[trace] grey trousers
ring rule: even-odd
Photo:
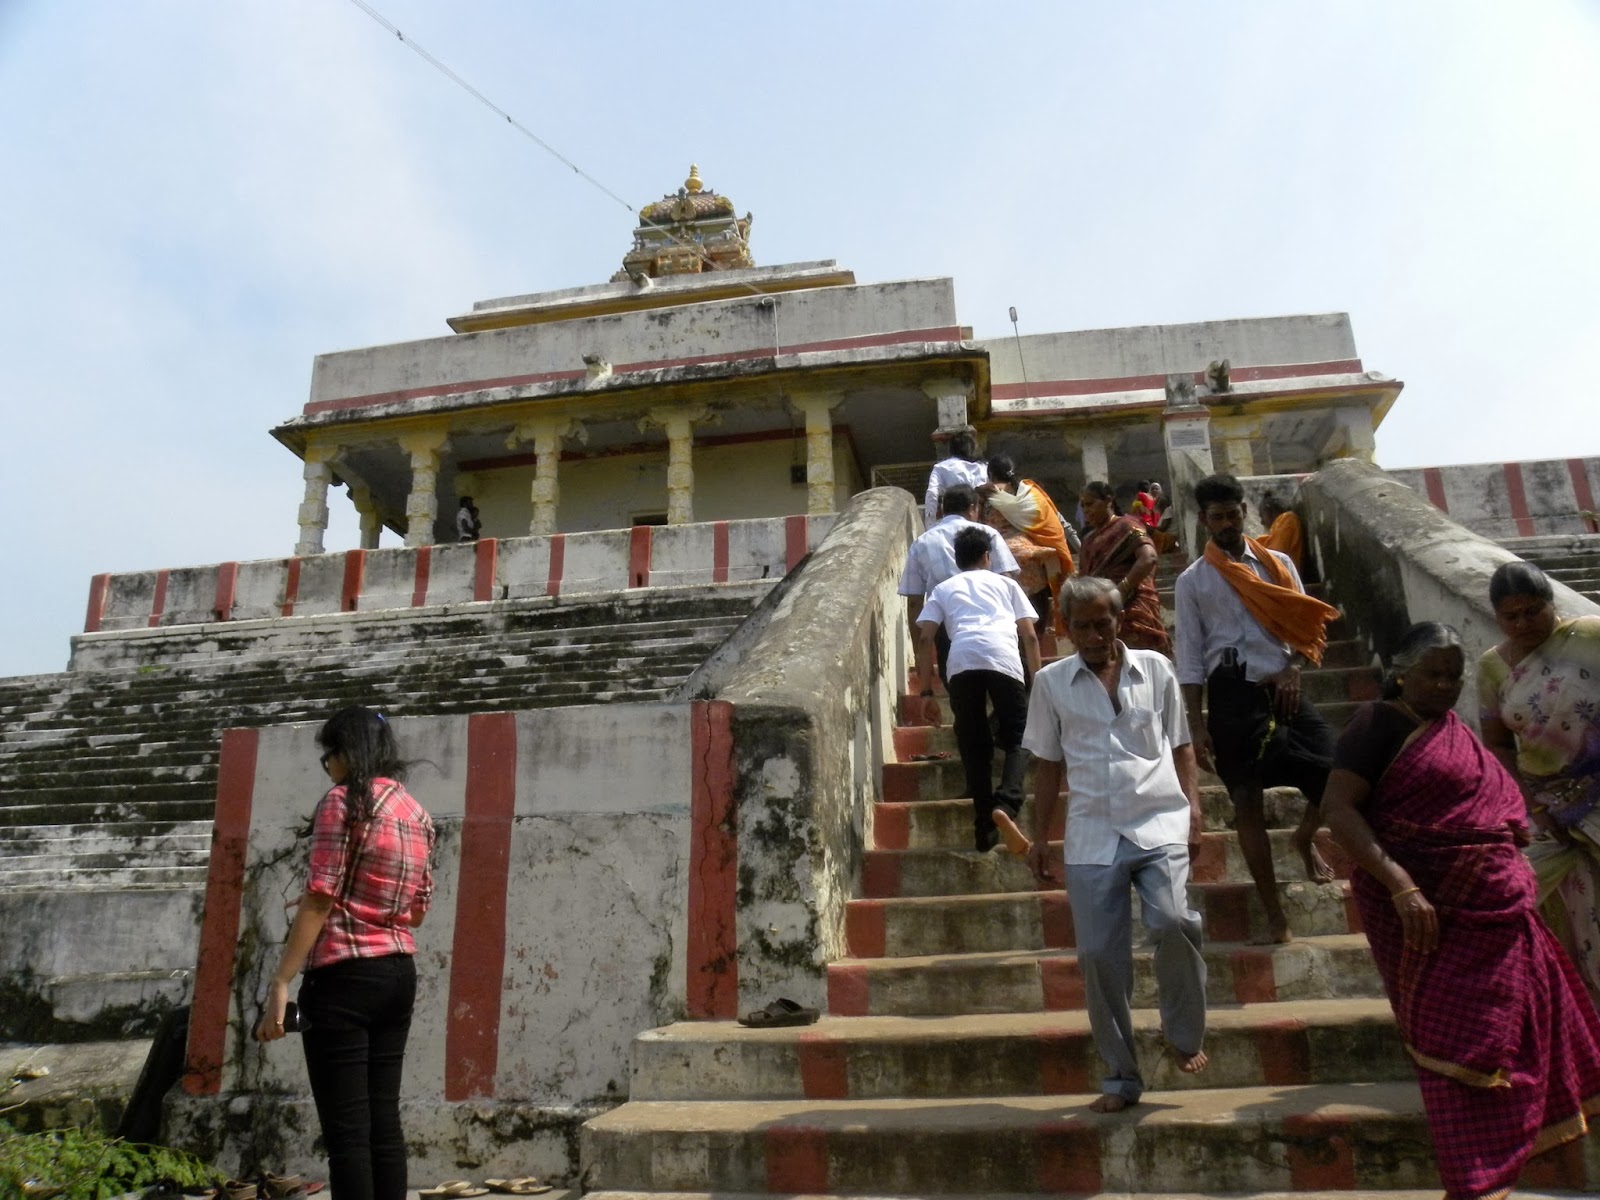
[[[1141,1097],[1144,1083],[1138,1069],[1131,1013],[1133,970],[1130,886],[1138,890],[1142,906],[1142,922],[1151,934],[1162,1024],[1166,1040],[1186,1056],[1201,1049],[1206,1027],[1206,966],[1201,951],[1203,933],[1201,916],[1188,905],[1189,852],[1186,845],[1170,845],[1146,850],[1121,837],[1111,866],[1066,864],[1065,879],[1077,940],[1077,956],[1085,987],[1087,1008],[1096,1047],[1108,1069],[1101,1090],[1133,1102]]]

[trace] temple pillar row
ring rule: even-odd
[[[360,548],[364,550],[378,548],[382,524],[376,501],[368,487],[350,482],[347,488],[348,494],[358,514],[360,535]]]
[[[299,538],[295,547],[296,556],[319,555],[324,551],[324,538],[328,523],[327,493],[333,476],[329,460],[332,456],[332,450],[326,446],[307,445],[303,458],[304,496],[298,510]]]
[[[694,478],[692,456],[694,423],[711,417],[710,410],[704,406],[676,408],[653,408],[640,423],[641,429],[656,425],[665,431],[668,441],[667,493],[667,524],[674,525],[693,523]]]
[[[1211,421],[1211,431],[1221,446],[1222,472],[1242,478],[1256,474],[1251,441],[1262,433],[1262,423],[1259,417],[1213,417]]]
[[[448,439],[447,431],[440,429],[415,431],[399,437],[400,446],[410,455],[412,481],[406,507],[407,522],[405,544],[411,548],[433,544],[438,511],[437,489],[440,454]]]
[[[1064,436],[1068,454],[1075,452],[1079,455],[1085,483],[1096,481],[1111,483],[1108,450],[1108,440],[1105,432],[1093,430],[1072,431]]]
[[[1194,487],[1200,480],[1215,472],[1212,454],[1209,410],[1200,405],[1167,407],[1162,416],[1163,439],[1166,455],[1173,517],[1172,528],[1180,540],[1185,555],[1192,561],[1202,553],[1205,544],[1199,528],[1199,513],[1194,497]]]
[[[529,529],[530,536],[549,536],[557,531],[559,495],[559,463],[564,438],[571,437],[586,443],[587,433],[580,421],[564,417],[548,417],[519,424],[508,442],[509,446],[532,443],[535,460],[535,474],[530,491],[532,511]]]
[[[808,503],[807,512],[813,516],[834,512],[836,504],[832,411],[844,398],[840,392],[825,393],[803,393],[792,397],[793,408],[805,418],[806,427]]]

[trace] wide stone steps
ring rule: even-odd
[[[742,1100],[727,1102],[632,1102],[588,1123],[582,1133],[590,1189],[914,1196],[1186,1192],[1199,1183],[1216,1192],[1437,1188],[1419,1090],[1410,1082],[1364,1082],[1151,1092],[1136,1112],[1102,1116],[1086,1110],[1093,1095],[883,1100]],[[1577,1155],[1566,1155],[1536,1181],[1545,1186],[1585,1188],[1600,1182]]]
[[[874,1099],[1077,1094],[1095,1090],[1103,1072],[1083,1011],[939,1017],[827,1017],[804,1029],[745,1029],[732,1022],[683,1022],[641,1035],[634,1044],[630,1099],[652,1101],[763,1099]],[[1222,1006],[1211,1013],[1207,1041],[1210,1063],[1202,1075],[1184,1074],[1164,1051],[1157,1013],[1144,1009],[1135,1014],[1135,1029],[1151,1087],[1158,1091],[1384,1080],[1409,1081],[1415,1078],[1386,999]]]

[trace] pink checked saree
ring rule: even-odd
[[[1351,881],[1373,953],[1408,1051],[1416,1063],[1440,1174],[1451,1200],[1506,1195],[1530,1156],[1585,1135],[1588,1115],[1600,1114],[1600,1022],[1571,964],[1535,912],[1536,883],[1515,838],[1526,829],[1525,805],[1515,782],[1452,712],[1404,747],[1378,783],[1364,812],[1379,842],[1409,873],[1439,913],[1439,947],[1429,956],[1404,948],[1402,929],[1387,890],[1359,869]]]

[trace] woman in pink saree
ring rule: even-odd
[[[1461,691],[1464,663],[1459,635],[1448,626],[1428,623],[1411,627],[1396,654],[1386,698],[1359,709],[1340,738],[1323,802],[1324,816],[1335,838],[1358,864],[1351,887],[1402,1038],[1418,1075],[1440,1175],[1450,1200],[1505,1197],[1531,1156],[1586,1135],[1589,1117],[1600,1113],[1600,1022],[1569,959],[1535,912],[1536,882],[1520,848],[1529,841],[1525,807],[1516,782],[1452,711]]]

